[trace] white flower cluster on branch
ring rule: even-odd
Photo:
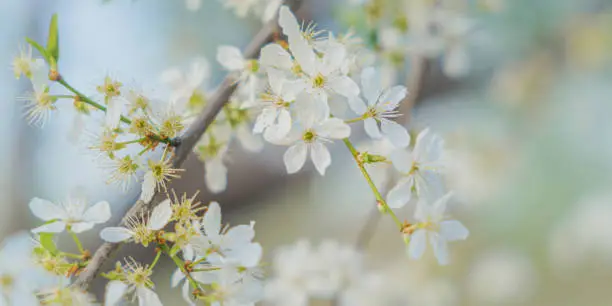
[[[195,59],[187,73],[175,67],[162,73],[161,80],[172,90],[168,99],[157,99],[135,88],[129,88],[112,76],[105,76],[91,97],[74,88],[58,71],[59,54],[57,16],[53,16],[46,48],[28,38],[29,45],[37,50],[43,58],[33,58],[29,47],[12,62],[16,77],[26,76],[32,83],[33,93],[26,98],[26,119],[41,127],[58,108],[58,101],[71,99],[77,113],[72,134],[76,139],[87,118],[97,111],[105,114],[98,130],[91,133],[88,147],[109,171],[108,182],[118,184],[126,191],[135,182],[141,183],[140,210],[129,211],[119,225],[103,228],[99,236],[108,243],[93,255],[83,247],[78,235],[108,221],[111,216],[110,204],[104,200],[90,206],[82,197],[71,197],[68,201],[55,203],[35,197],[30,203],[31,212],[45,223],[31,230],[35,241],[24,253],[24,271],[31,269],[50,277],[50,284],[22,284],[11,278],[16,294],[11,300],[28,299],[32,301],[21,305],[53,304],[90,305],[96,300],[78,288],[88,283],[94,275],[72,286],[75,277],[84,272],[95,274],[118,243],[133,243],[145,247],[154,247],[155,259],[146,265],[129,257],[101,275],[109,280],[105,295],[105,305],[117,305],[127,299],[143,305],[162,305],[151,277],[162,255],[170,258],[177,267],[170,280],[173,287],[180,287],[186,303],[214,305],[253,305],[264,298],[286,305],[303,305],[313,296],[337,297],[343,305],[350,305],[366,282],[357,282],[361,268],[361,255],[349,248],[327,241],[314,250],[308,243],[300,242],[293,249],[280,253],[274,265],[277,275],[264,286],[261,264],[263,247],[254,240],[254,223],[230,227],[222,223],[220,205],[214,201],[205,207],[193,197],[168,192],[168,183],[183,171],[173,159],[186,137],[193,140],[186,150],[194,152],[204,164],[206,186],[213,194],[227,190],[228,154],[232,141],[237,140],[246,151],[257,152],[263,148],[264,142],[287,147],[282,160],[288,174],[303,170],[309,158],[318,173],[324,176],[332,163],[331,145],[340,141],[348,148],[343,157],[353,159],[375,197],[377,208],[397,225],[411,258],[421,258],[429,241],[440,264],[450,262],[447,242],[466,239],[469,231],[458,221],[448,218],[446,207],[452,193],[443,191],[444,143],[441,137],[426,129],[420,132],[414,142],[405,126],[395,120],[403,115],[398,111],[409,93],[405,85],[385,86],[379,63],[368,58],[379,50],[369,50],[353,32],[340,35],[318,29],[314,23],[300,23],[289,7],[276,0],[230,1],[223,3],[242,16],[252,12],[267,21],[276,15],[281,31],[271,43],[260,43],[259,59],[252,59],[253,51],[244,54],[238,48],[225,45],[218,47],[216,59],[229,74],[228,91],[219,95],[211,93],[207,83],[210,76],[209,64],[205,58]],[[358,151],[349,138],[362,122],[365,132],[379,147]],[[385,169],[384,180],[394,171],[401,177],[385,196],[381,191],[375,169]],[[72,237],[78,253],[65,252],[57,248],[56,240],[64,231]],[[401,221],[394,210],[417,201],[413,222]],[[193,138],[185,130],[196,124],[213,107],[210,119]],[[164,201],[151,203],[155,194],[166,194]],[[188,0],[191,9],[199,7],[199,1]],[[56,93],[59,83],[69,94]],[[5,273],[0,266],[0,273],[16,277],[8,267]],[[210,106],[211,97],[224,100]]]

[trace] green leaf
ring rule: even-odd
[[[46,49],[49,56],[53,58],[56,63],[59,58],[59,44],[58,21],[58,14],[53,14],[50,22],[47,43],[47,47]]]
[[[52,233],[40,233],[39,236],[39,240],[41,244],[42,248],[43,247],[52,254],[55,255],[59,252],[53,240],[54,234]]]
[[[26,36],[26,41],[42,55],[49,64],[49,56],[45,48],[35,41],[27,37]]]

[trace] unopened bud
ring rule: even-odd
[[[377,208],[382,214],[386,214],[387,212],[386,204],[385,206],[381,201],[377,201],[376,206],[377,204]]]
[[[54,81],[59,81],[61,78],[61,76],[57,70],[53,69],[51,69],[48,76],[50,80],[56,82]]]
[[[367,164],[368,163],[372,163],[383,162],[387,161],[387,158],[385,156],[373,154],[370,154],[366,152],[363,153],[359,155],[362,155],[362,162]]]

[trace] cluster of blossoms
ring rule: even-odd
[[[262,47],[259,59],[248,59],[237,47],[225,46],[218,47],[217,60],[232,76],[237,88],[193,149],[204,164],[206,187],[214,193],[224,191],[227,185],[227,152],[232,140],[236,138],[247,151],[262,150],[264,141],[287,148],[282,159],[289,174],[301,171],[309,157],[318,173],[323,176],[333,161],[328,146],[339,140],[346,145],[371,188],[381,212],[392,217],[404,237],[410,258],[421,258],[429,239],[439,263],[446,264],[449,260],[447,241],[467,239],[468,231],[459,221],[447,219],[446,206],[452,193],[443,193],[441,174],[444,170],[442,139],[427,129],[420,132],[413,145],[408,131],[394,119],[401,116],[399,109],[408,94],[405,86],[383,86],[381,72],[372,61],[364,60],[367,49],[352,32],[339,36],[317,29],[314,24],[302,26],[287,6],[281,6],[279,1],[268,1],[264,14],[258,11],[263,1],[238,2],[230,1],[226,4],[245,13],[251,9],[264,15],[278,12],[278,21],[284,37]],[[190,304],[201,302],[216,305],[251,305],[266,296],[272,300],[302,304],[311,296],[335,294],[345,289],[352,293],[345,280],[329,272],[328,266],[341,267],[348,274],[361,269],[353,251],[325,243],[311,257],[309,245],[297,248],[306,261],[296,274],[322,274],[297,292],[290,284],[296,275],[284,271],[264,289],[260,267],[262,247],[254,241],[254,223],[232,227],[222,226],[220,205],[214,201],[204,207],[193,197],[173,194],[150,211],[129,217],[118,226],[104,228],[99,235],[103,240],[113,243],[127,242],[155,247],[156,257],[148,266],[129,257],[103,276],[110,280],[106,288],[105,305],[117,305],[128,295],[143,305],[162,305],[150,276],[163,253],[178,266],[172,278],[172,285],[181,287],[185,301]],[[167,193],[167,183],[181,172],[172,164],[172,156],[184,130],[207,105],[209,94],[205,85],[210,75],[207,60],[197,59],[187,74],[176,68],[166,71],[161,78],[173,91],[166,104],[135,89],[126,89],[122,83],[108,75],[97,88],[99,103],[72,87],[58,72],[57,18],[51,23],[49,40],[45,48],[30,39],[29,44],[39,51],[43,58],[32,58],[30,48],[14,60],[13,67],[18,78],[24,75],[31,80],[34,92],[27,100],[27,119],[42,126],[56,108],[60,99],[73,100],[79,124],[96,109],[105,113],[100,132],[95,133],[89,146],[110,170],[109,181],[128,189],[133,181],[142,181],[141,200],[148,203],[158,191]],[[76,198],[57,204],[35,198],[29,203],[32,213],[46,222],[32,231],[38,242],[33,249],[34,262],[54,277],[65,277],[55,290],[47,292],[45,287],[25,288],[25,292],[48,304],[67,299],[92,300],[89,295],[69,287],[72,278],[90,264],[91,255],[82,245],[77,235],[110,220],[110,205],[105,201],[89,207],[84,199]],[[367,135],[376,142],[386,142],[389,149],[374,153],[356,150],[350,139],[352,126],[362,122]],[[391,163],[402,176],[384,198],[369,171],[378,167],[390,171]],[[70,234],[79,250],[78,254],[59,251],[55,245],[55,235],[65,231]],[[393,209],[401,208],[414,199],[418,199],[413,222],[400,222]],[[52,84],[62,85],[70,94],[51,94]],[[280,255],[278,265],[283,266],[284,257]],[[336,288],[323,293],[320,288]]]
[[[124,226],[104,228],[100,233],[102,239],[109,242],[131,242],[144,246],[155,245],[156,257],[150,265],[143,264],[127,257],[123,263],[118,262],[114,270],[101,274],[109,280],[105,296],[105,305],[117,305],[129,295],[141,305],[162,305],[151,279],[154,269],[162,254],[169,256],[178,267],[171,280],[172,287],[181,286],[185,301],[192,306],[199,301],[210,304],[251,305],[263,298],[263,274],[260,268],[263,247],[254,241],[254,222],[248,225],[222,226],[220,206],[215,201],[204,207],[192,197],[174,195],[161,203],[149,214],[142,214],[126,221]],[[12,264],[0,267],[0,274],[6,282],[2,295],[14,305],[95,305],[95,298],[79,289],[70,287],[73,278],[85,268],[91,259],[91,254],[83,246],[77,235],[110,220],[110,203],[103,201],[90,206],[82,197],[70,197],[67,201],[56,203],[37,198],[31,200],[30,207],[33,214],[43,220],[44,224],[32,230],[34,237],[24,235],[8,240],[0,256],[18,256],[19,262],[8,260],[1,261]],[[70,234],[78,249],[78,253],[63,252],[56,247],[55,240],[64,230]],[[168,232],[163,228],[174,228]]]

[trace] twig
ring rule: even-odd
[[[176,143],[176,147],[173,158],[173,167],[179,168],[191,152],[194,146],[210,125],[226,103],[236,88],[236,84],[234,78],[229,74],[212,96],[209,103],[183,135],[175,139]],[[79,275],[73,285],[83,289],[87,289],[92,281],[96,276],[102,266],[122,244],[105,242],[97,249],[88,265]],[[255,58],[258,54],[262,46],[269,42],[272,38],[277,26],[276,18],[265,25],[254,37],[245,49],[244,54],[245,58]],[[158,192],[153,200],[148,203],[140,200],[136,201],[124,216],[118,226],[125,226],[128,219],[140,215],[141,211],[146,212],[150,212],[160,201]],[[291,6],[294,11],[299,7],[304,0],[286,0],[286,3]]]

